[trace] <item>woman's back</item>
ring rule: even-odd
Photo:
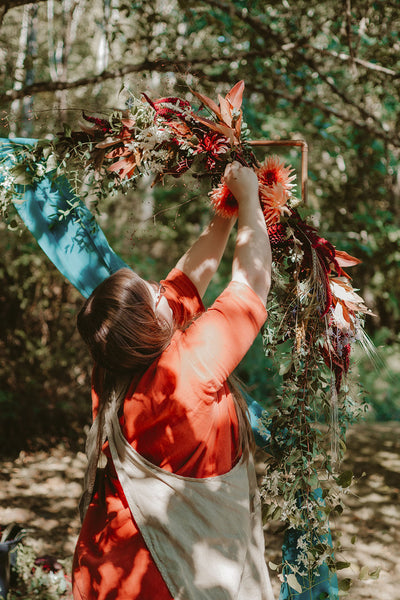
[[[266,317],[266,310],[256,295],[247,285],[232,283],[211,308],[192,323],[187,329],[176,331],[169,346],[153,364],[126,397],[120,422],[125,438],[140,455],[166,470],[188,477],[211,477],[225,473],[230,470],[238,458],[238,427],[236,411],[226,378],[245,354]],[[77,547],[74,570],[75,590],[76,597],[101,598],[172,598],[149,553],[135,522],[131,518],[125,497],[111,462],[107,467],[103,491],[98,489],[88,511]],[[164,283],[166,296],[180,327],[204,310],[196,289],[187,277],[175,269]],[[94,392],[93,401],[96,415],[98,398]],[[99,569],[107,573],[107,577],[98,577]]]

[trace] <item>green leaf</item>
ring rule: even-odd
[[[282,359],[279,366],[279,375],[284,375],[289,372],[290,369],[292,365],[292,358],[293,357],[290,356],[282,358]]]
[[[286,580],[289,586],[299,593],[302,593],[302,588],[295,575],[294,574],[290,574],[286,576]]]
[[[340,591],[348,591],[350,588],[352,584],[352,582],[350,578],[346,578],[338,582],[338,587]]]
[[[16,219],[12,219],[8,224],[8,229],[15,231],[19,228],[19,224],[17,220]]]
[[[372,579],[378,579],[380,574],[381,568],[382,567],[379,567],[369,572],[369,577]]]
[[[54,153],[51,153],[48,157],[46,163],[46,173],[47,173],[56,169],[58,165],[58,162],[56,157]]]
[[[271,516],[271,519],[274,520],[279,520],[281,516],[282,512],[282,508],[279,506],[277,506],[273,512]]]
[[[44,147],[42,153],[44,159],[46,159],[48,158],[52,151],[52,149],[50,145],[48,145]]]
[[[310,486],[311,489],[314,490],[319,487],[320,483],[319,482],[318,475],[315,473],[313,473],[309,479],[308,482]]]
[[[337,561],[335,564],[336,571],[337,570],[342,570],[350,567],[351,565],[351,563],[350,562],[342,561]]]
[[[362,580],[374,579],[374,580],[378,579],[380,574],[381,568],[379,567],[370,571],[368,566],[364,565],[360,570],[359,575],[359,579]]]
[[[14,166],[10,171],[13,177],[16,184],[24,185],[28,185],[32,183],[33,176],[31,172],[27,168],[26,164],[22,163]]]
[[[339,504],[337,504],[332,510],[332,512],[338,514],[336,515],[341,515],[343,512],[343,506]]]
[[[66,123],[64,123],[63,126],[64,136],[67,138],[71,138],[71,135],[72,131],[70,125],[69,125]]]
[[[360,570],[358,578],[361,580],[365,580],[369,578],[369,570],[368,566],[363,566]]]
[[[338,476],[335,480],[338,485],[343,488],[346,488],[350,486],[353,478],[353,472],[350,470],[346,470]]]

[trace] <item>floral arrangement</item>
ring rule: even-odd
[[[208,176],[212,184],[210,201],[215,211],[227,218],[237,213],[237,203],[221,178],[227,162],[235,160],[253,168],[258,176],[260,201],[267,225],[273,253],[273,285],[269,309],[269,318],[263,332],[265,354],[273,358],[282,377],[280,401],[273,413],[263,417],[261,427],[268,431],[266,470],[262,486],[266,517],[284,520],[288,529],[304,531],[298,541],[298,558],[295,564],[281,564],[283,576],[292,588],[301,591],[301,578],[316,572],[324,560],[333,571],[348,565],[334,557],[341,548],[336,544],[334,555],[329,537],[328,516],[332,511],[342,512],[341,497],[351,483],[352,473],[338,471],[338,466],[345,449],[346,427],[364,411],[365,405],[350,394],[347,378],[352,343],[358,341],[368,347],[368,340],[363,331],[363,318],[370,312],[352,285],[347,269],[358,264],[359,260],[336,248],[319,234],[316,228],[301,218],[297,208],[300,202],[295,196],[295,171],[276,156],[269,156],[260,164],[253,152],[241,107],[244,87],[242,80],[216,102],[192,89],[202,108],[196,111],[186,99],[170,97],[153,100],[144,94],[141,99],[130,97],[128,110],[115,112],[105,119],[83,114],[85,123],[81,131],[73,132],[67,128],[54,142],[43,141],[25,153],[8,175],[10,197],[15,194],[15,184],[28,184],[50,172],[61,173],[75,165],[84,173],[85,180],[97,187],[99,197],[113,190],[131,186],[145,173],[153,173],[155,185],[169,175],[177,178],[190,170],[198,176]]]
[[[28,543],[23,543],[18,549],[16,556],[16,562],[13,572],[16,581],[13,585],[14,591],[10,591],[7,596],[8,600],[16,600],[21,597],[26,598],[39,598],[42,600],[57,600],[61,598],[65,600],[72,600],[72,586],[71,577],[67,574],[71,569],[70,564],[61,564],[55,557],[51,556],[36,557],[33,547]]]

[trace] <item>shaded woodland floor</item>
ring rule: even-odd
[[[342,558],[352,564],[351,570],[341,571],[340,577],[356,577],[348,596],[351,600],[400,600],[400,423],[360,424],[349,431],[346,468],[352,468],[357,480],[345,502],[352,510],[346,510],[333,526],[334,534],[340,533],[344,550]],[[16,461],[2,460],[0,472],[0,524],[17,522],[30,529],[25,542],[34,549],[36,556],[48,554],[56,556],[69,569],[79,528],[78,505],[86,459],[83,453],[73,454],[60,447],[56,447],[51,452],[21,453]],[[276,534],[277,524],[268,524],[266,532],[268,541],[267,560],[279,564],[282,534]],[[379,580],[357,580],[359,569],[365,565],[371,570],[381,568]],[[279,596],[279,582],[272,572],[274,590]],[[357,535],[357,541],[352,543],[353,535]]]

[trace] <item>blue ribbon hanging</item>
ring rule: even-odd
[[[79,291],[84,297],[88,297],[95,288],[108,276],[119,269],[128,266],[111,248],[104,234],[93,216],[84,204],[74,193],[66,177],[62,176],[56,177],[54,171],[31,185],[19,186],[23,196],[23,201],[14,203],[16,210],[45,253],[57,268]],[[12,140],[0,139],[0,160],[10,164],[22,146],[32,146],[37,140],[20,138]]]

